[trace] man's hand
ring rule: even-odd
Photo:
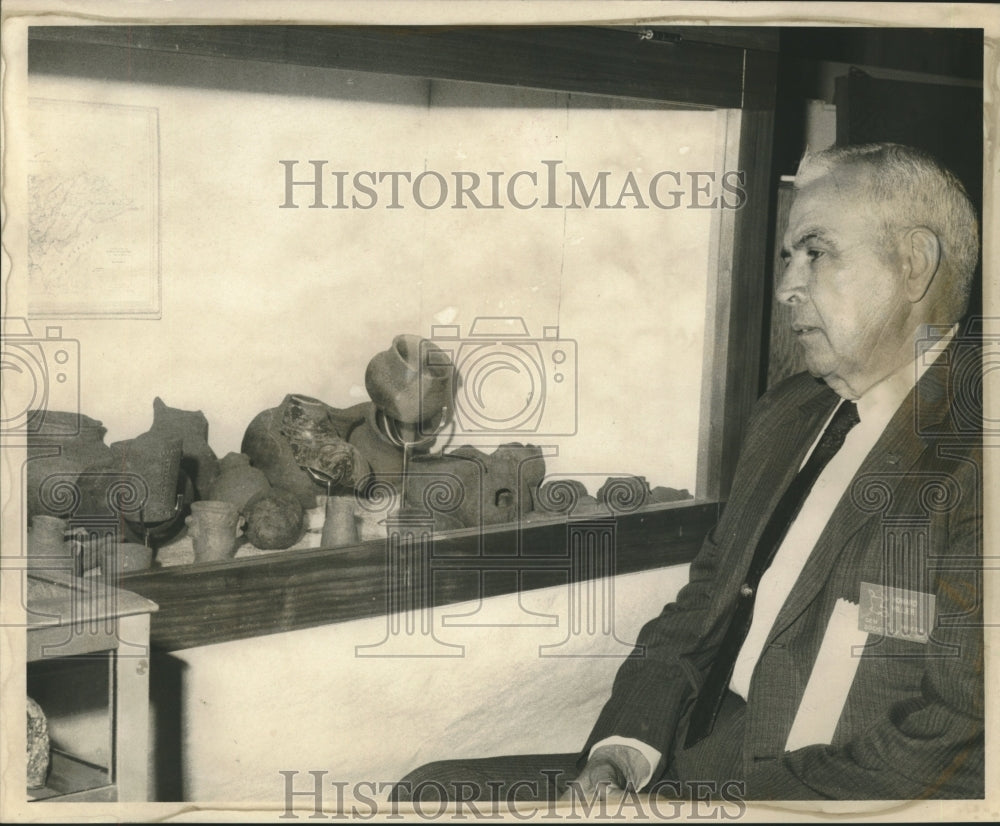
[[[623,770],[607,755],[591,757],[578,777],[568,785],[560,800],[566,802],[581,798],[589,803],[595,800],[606,800],[610,802],[616,802],[622,798],[628,781]]]
[[[649,763],[639,750],[623,745],[601,745],[593,750],[588,761],[578,777],[569,783],[568,788],[559,800],[566,802],[570,801],[575,797],[582,797],[585,801],[602,800],[613,802],[621,801],[629,785],[634,789],[636,785],[648,776],[650,768]]]

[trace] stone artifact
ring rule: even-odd
[[[246,519],[246,537],[258,549],[285,549],[292,546],[301,538],[304,528],[304,511],[296,496],[288,491],[272,488],[266,492],[257,495],[248,503],[244,511]]]
[[[47,721],[43,711],[36,701],[27,697],[27,763],[26,776],[28,789],[37,789],[45,786],[50,768],[50,742]]]
[[[500,446],[490,455],[470,446],[463,446],[443,456],[416,457],[410,465],[410,473],[406,481],[405,500],[408,507],[429,510],[435,517],[439,514],[454,520],[466,527],[514,522],[532,509],[532,491],[538,488],[545,474],[545,464],[541,448],[511,443]]]
[[[652,489],[651,496],[651,501],[655,503],[664,503],[689,499],[693,498],[687,489],[676,489],[671,487],[657,486]]]
[[[614,476],[608,478],[597,492],[596,498],[599,503],[607,506],[613,513],[630,512],[651,502],[651,490],[645,477],[639,476]]]
[[[195,498],[204,498],[214,478],[219,471],[219,461],[208,442],[208,421],[202,411],[186,411],[167,406],[158,396],[153,403],[154,413],[153,424],[149,432],[179,436],[182,440],[182,452],[181,468],[193,483]]]
[[[434,343],[412,334],[404,334],[395,336],[390,347],[374,356],[366,368],[365,385],[373,403],[389,417],[398,422],[409,424],[430,423],[444,411],[452,409],[454,368],[449,356]]]
[[[239,535],[245,523],[245,519],[234,504],[227,501],[203,500],[191,504],[191,513],[185,520],[193,541],[195,563],[226,561],[235,555]]]
[[[250,457],[242,453],[230,453],[224,457],[219,464],[219,472],[209,487],[208,496],[213,500],[230,502],[241,512],[250,501],[257,496],[268,492],[272,488],[267,476],[260,468],[251,466]]]
[[[596,500],[589,496],[586,488],[582,482],[574,479],[556,479],[542,483],[533,496],[534,510],[546,514],[558,514],[569,515],[575,512],[575,507],[589,499],[596,504]]]
[[[327,485],[303,469],[304,464],[352,489],[370,473],[367,460],[346,440],[352,429],[362,420],[357,406],[341,412],[318,400],[298,394],[288,394],[278,407],[263,411],[252,420],[245,433],[241,448],[255,467],[263,471],[272,486],[293,492],[303,508],[315,508],[317,495],[327,494]]]

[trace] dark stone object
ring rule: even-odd
[[[45,786],[50,768],[50,740],[48,730],[47,720],[43,711],[36,701],[27,697],[27,763],[26,776],[28,789],[37,789]]]
[[[652,489],[651,496],[651,501],[655,503],[664,503],[689,499],[693,498],[687,489],[675,489],[671,487],[659,486]]]

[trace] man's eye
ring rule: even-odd
[[[807,250],[807,255],[810,261],[814,261],[820,258],[824,254],[824,250],[814,249]]]

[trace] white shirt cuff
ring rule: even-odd
[[[595,743],[591,749],[588,758],[593,756],[596,751],[605,746],[620,746],[633,749],[639,753],[646,760],[648,767],[644,776],[630,776],[639,772],[632,766],[622,766],[636,790],[642,789],[650,780],[654,772],[658,767],[663,754],[645,743],[635,739],[616,736],[611,736]]]

